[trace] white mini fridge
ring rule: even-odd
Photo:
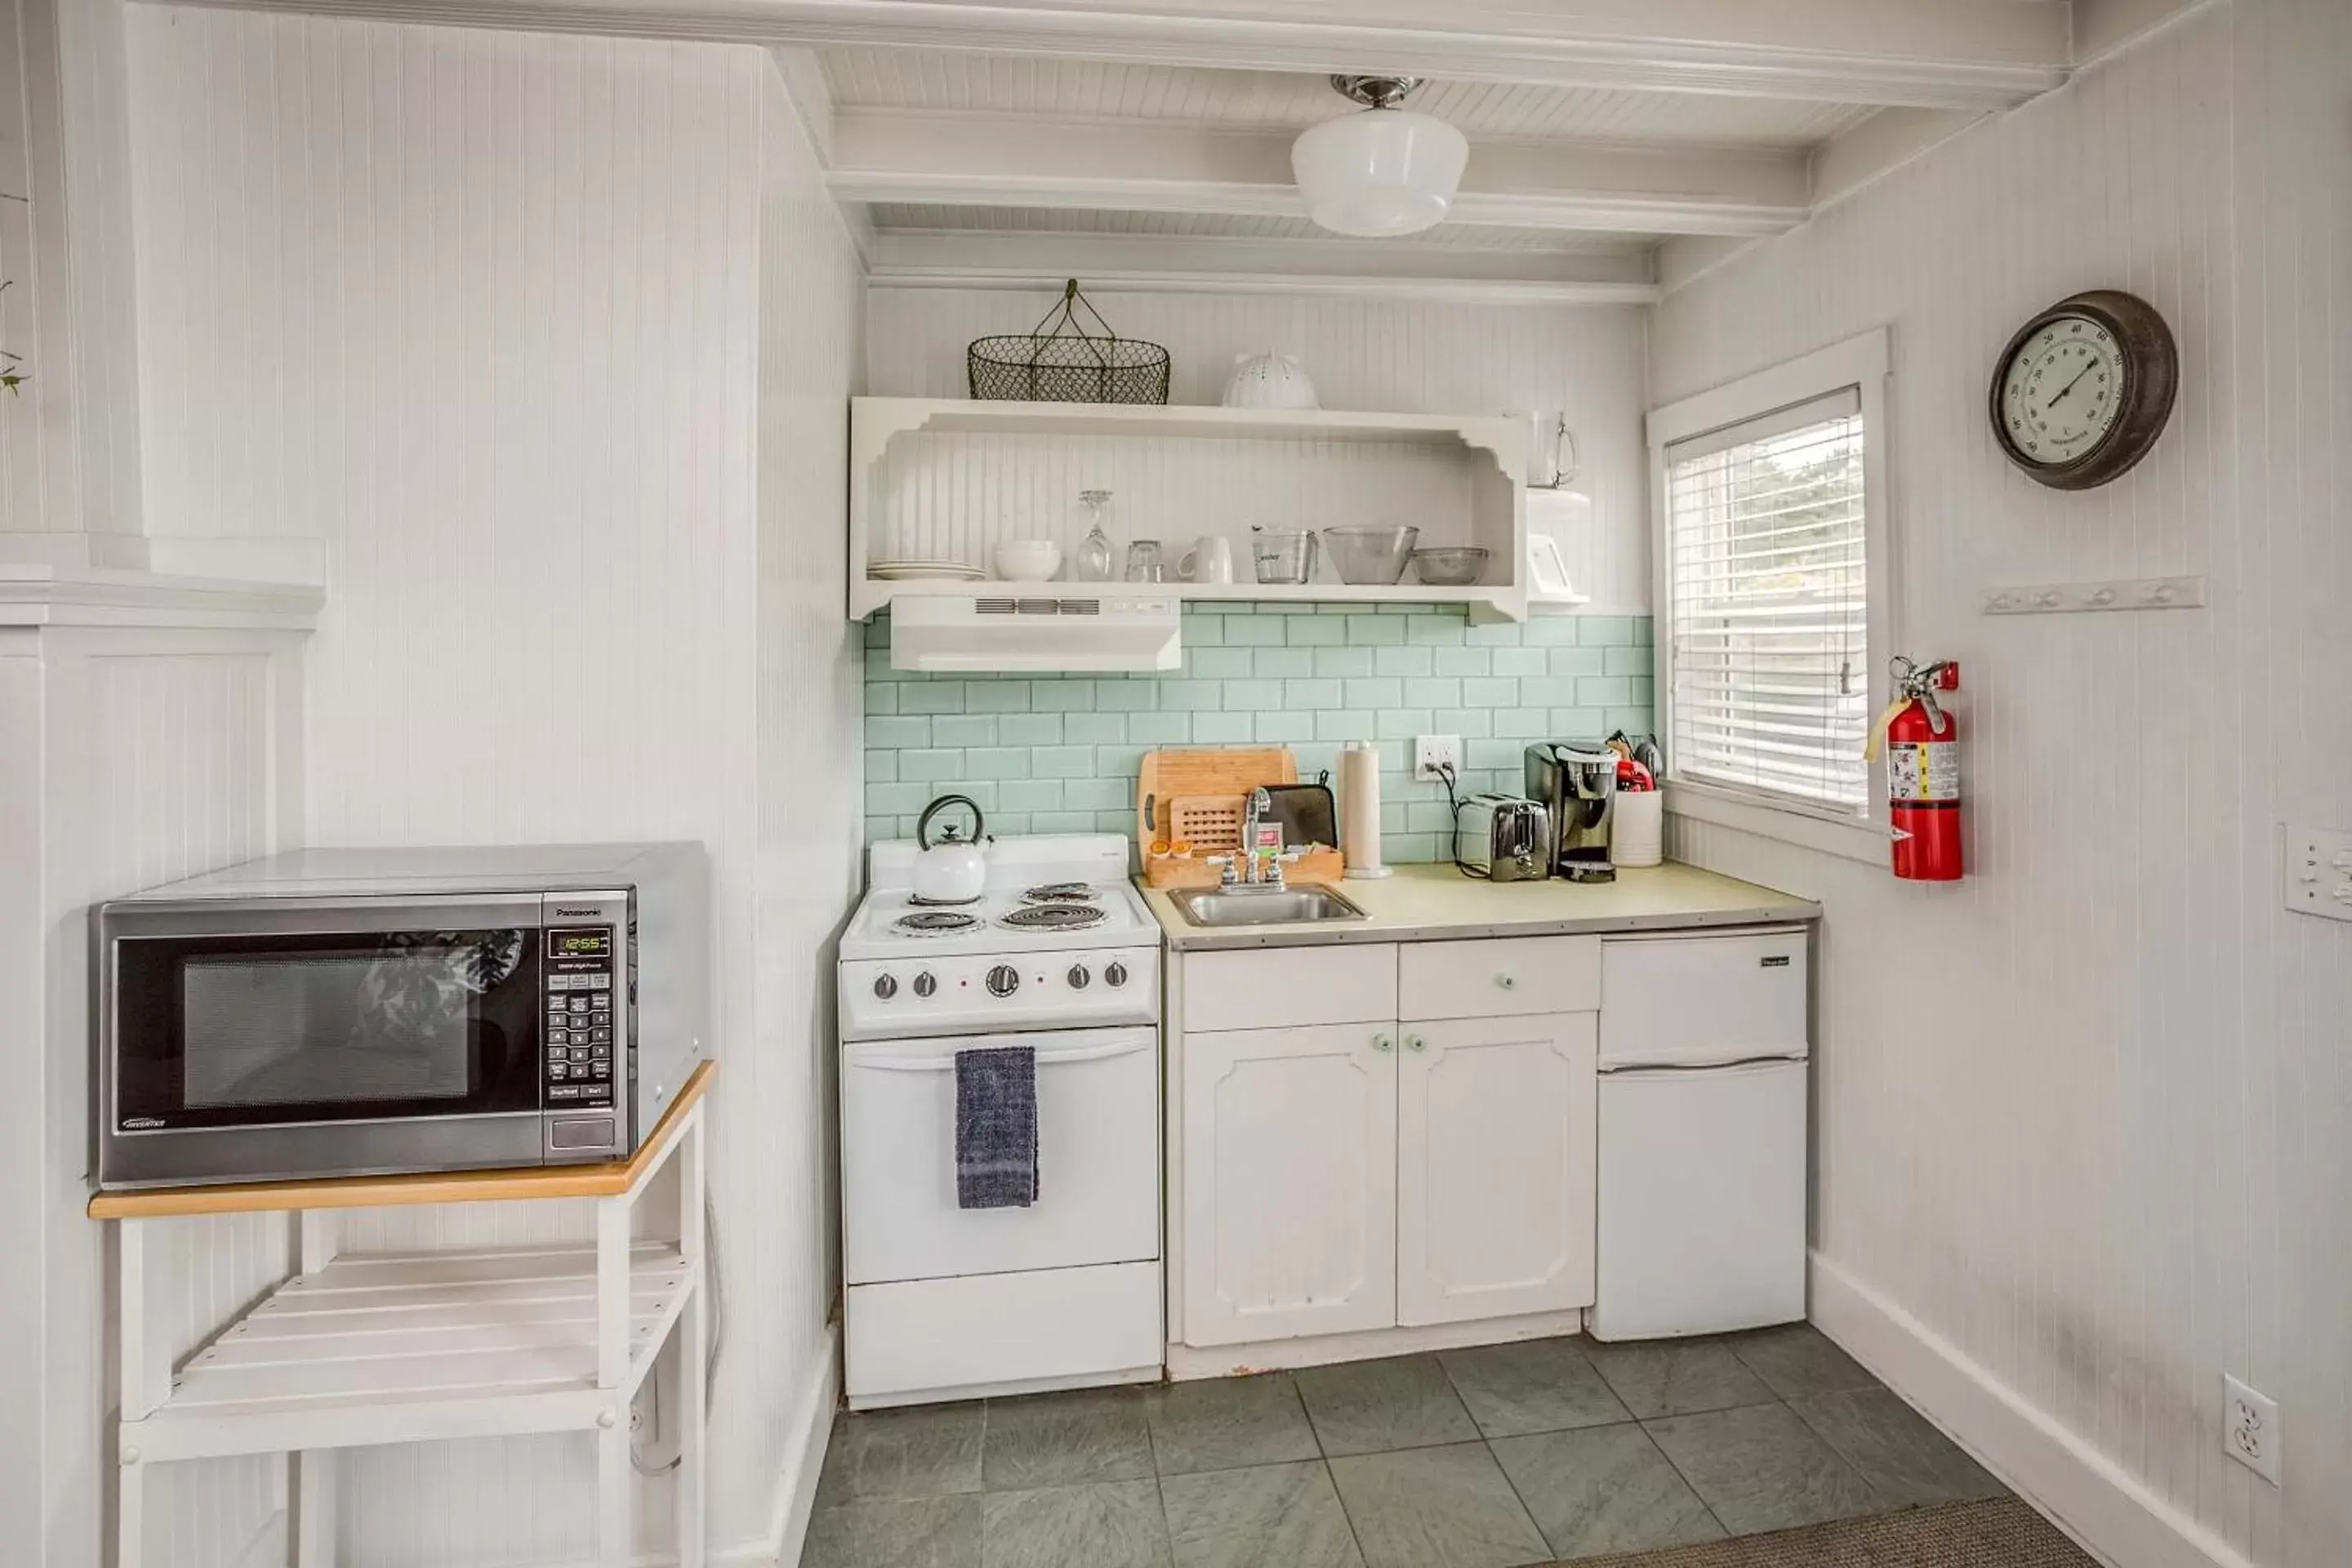
[[[1797,926],[1707,935],[1612,938],[1604,942],[1599,1062],[1597,1295],[1589,1327],[1598,1340],[1637,1340],[1714,1333],[1799,1321],[1806,1314],[1809,933]]]

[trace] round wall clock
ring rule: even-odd
[[[2178,353],[2169,329],[2155,309],[2134,295],[2117,290],[2091,290],[2063,300],[2036,315],[2012,337],[1996,363],[1990,393],[1990,416],[1998,440],[2010,459],[2038,482],[2061,489],[2083,489],[2108,482],[2130,469],[2153,447],[2168,419],[2178,383]]]

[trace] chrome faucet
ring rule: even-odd
[[[1270,794],[1263,785],[1251,790],[1246,801],[1242,835],[1242,853],[1244,858],[1244,880],[1252,885],[1266,884],[1276,889],[1284,886],[1279,851],[1262,861],[1256,845],[1258,826],[1272,807]]]

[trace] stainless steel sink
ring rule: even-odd
[[[1234,888],[1174,889],[1170,895],[1189,922],[1207,929],[1340,921],[1366,919],[1365,912],[1338,892],[1318,885],[1278,889],[1243,886]]]

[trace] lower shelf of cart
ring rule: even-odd
[[[121,1426],[124,1458],[163,1459],[593,1427],[628,1402],[695,1290],[698,1274],[674,1244],[647,1242],[632,1247],[628,1369],[620,1389],[598,1388],[595,1254],[593,1247],[341,1257],[316,1273],[289,1279],[179,1368],[168,1400],[148,1418]]]

